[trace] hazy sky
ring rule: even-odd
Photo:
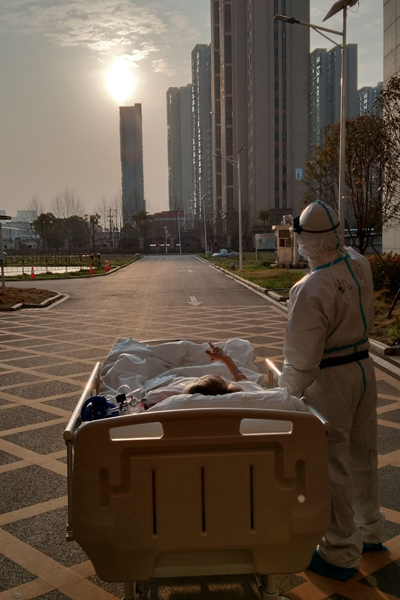
[[[37,196],[48,210],[53,198],[67,188],[76,191],[89,212],[104,196],[107,201],[120,192],[119,104],[107,86],[110,70],[114,75],[113,91],[117,93],[120,69],[131,71],[135,81],[133,93],[123,104],[142,103],[143,122],[145,195],[149,212],[168,208],[166,115],[165,98],[168,87],[185,85],[191,81],[190,53],[196,43],[210,43],[209,0],[0,0],[0,208],[15,216],[17,209],[25,209],[33,196]],[[375,84],[383,78],[383,0],[360,0],[359,8],[349,14],[348,41],[359,45],[359,87]],[[320,24],[334,0],[311,0],[311,22]],[[327,41],[313,33],[312,47],[332,47]],[[331,28],[341,29],[341,17],[334,17],[328,22]]]

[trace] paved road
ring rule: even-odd
[[[216,306],[265,305],[265,301],[203,262],[192,256],[150,256],[106,277],[100,277],[44,281],[40,280],[9,283],[9,285],[53,289],[71,295],[67,306],[80,309],[95,299],[101,309],[114,310],[116,305],[131,310],[134,305],[145,303],[147,308],[159,306],[186,306],[191,296],[195,296],[205,306]]]
[[[131,336],[136,339],[191,337],[218,340],[241,336],[254,344],[257,364],[263,370],[265,357],[271,357],[279,366],[287,314],[269,301],[192,256],[153,256],[102,278],[17,282],[16,286],[49,288],[69,294],[69,300],[49,308],[0,314],[0,600],[11,598],[34,598],[42,600],[109,600],[122,594],[122,586],[102,583],[95,575],[91,564],[76,543],[66,545],[64,538],[66,515],[66,463],[62,432],[96,360],[103,360],[117,337]],[[379,442],[382,504],[388,517],[385,535],[392,553],[376,557],[364,557],[362,563],[363,572],[348,584],[336,584],[308,573],[280,578],[281,591],[296,600],[325,599],[375,600],[400,597],[400,566],[396,561],[400,558],[400,502],[398,492],[400,465],[400,381],[381,371],[377,371],[379,390]],[[162,582],[151,588],[151,597],[160,600],[206,599],[231,600],[259,598],[252,577],[206,578],[195,581]],[[368,586],[379,586],[388,596],[376,592]],[[188,304],[194,297],[201,305]]]

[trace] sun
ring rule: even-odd
[[[117,57],[107,74],[107,88],[117,101],[119,103],[123,103],[131,97],[135,87],[135,80],[132,73],[132,66],[125,60],[121,57]]]

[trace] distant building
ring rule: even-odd
[[[29,249],[34,249],[38,248],[38,237],[37,235],[31,226],[31,224],[37,217],[36,211],[17,210],[17,215],[9,220],[1,221],[2,227],[3,246],[5,251],[9,250],[22,251],[24,248]],[[7,214],[5,210],[0,210],[0,215],[4,216]]]
[[[400,75],[400,0],[385,0],[384,5],[384,85],[393,76]],[[400,253],[400,228],[396,226],[383,230],[382,248],[384,252]]]
[[[207,214],[212,215],[213,209],[212,152],[212,123],[211,112],[212,108],[211,97],[211,45],[197,44],[192,52],[192,137],[193,183],[193,211],[196,218],[201,218],[203,214],[203,202]],[[206,195],[202,203],[200,200]]]
[[[192,84],[177,88],[169,88],[167,92],[167,117],[168,139],[168,162],[169,206],[170,210],[182,210],[193,219],[194,214],[193,203],[193,180],[192,137]]]
[[[143,167],[142,117],[142,108],[140,103],[133,106],[127,107],[120,107],[120,137],[121,157],[122,179],[122,207],[124,223],[130,221],[133,215],[145,210]]]
[[[359,115],[372,112],[373,111],[375,102],[377,97],[381,92],[383,88],[383,82],[379,82],[375,87],[364,87],[358,90],[357,94],[358,110]]]
[[[340,121],[341,107],[341,87],[342,61],[341,50],[338,46],[330,50],[318,48],[313,51],[310,56],[310,133],[309,138],[311,154],[316,146],[323,144],[323,130],[327,124],[333,124]],[[347,118],[354,118],[359,114],[358,109],[357,81],[358,75],[358,64],[357,60],[358,48],[356,44],[348,44],[347,49],[347,91],[346,96],[347,100],[346,113]]]
[[[244,235],[250,239],[261,210],[270,210],[274,222],[280,222],[283,214],[299,212],[304,192],[302,180],[308,154],[309,90],[309,28],[294,27],[273,19],[278,11],[309,22],[310,0],[281,0],[275,2],[254,0],[211,0],[213,153],[220,154],[231,161],[237,161],[237,150],[245,145],[240,155],[241,165],[240,178]],[[213,180],[214,211],[217,222],[217,234],[227,238],[237,235],[238,170],[227,160],[215,158]]]

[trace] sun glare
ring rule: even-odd
[[[129,99],[133,92],[135,85],[135,81],[132,72],[132,66],[126,61],[120,57],[115,59],[114,63],[107,74],[107,87],[109,91],[114,97],[119,104]]]

